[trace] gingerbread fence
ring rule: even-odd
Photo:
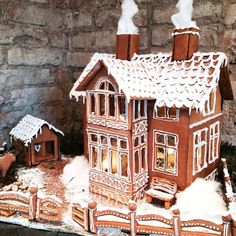
[[[62,218],[62,202],[58,199],[52,196],[51,197],[39,198],[37,194],[39,189],[31,186],[29,195],[16,192],[0,192],[0,215],[8,217],[18,213],[23,217],[27,218],[32,221],[61,222]]]
[[[223,224],[216,224],[212,222],[204,220],[197,220],[181,221],[180,214],[179,210],[177,209],[172,212],[172,217],[169,219],[157,214],[147,214],[137,215],[136,213],[137,207],[136,203],[132,202],[128,204],[128,209],[127,213],[111,210],[103,210],[101,211],[97,210],[97,203],[92,200],[87,204],[87,208],[82,206],[78,204],[74,205],[72,212],[72,218],[83,227],[88,231],[96,234],[99,227],[116,228],[126,231],[130,232],[130,236],[134,236],[139,233],[147,234],[176,235],[183,235],[210,236],[221,235],[226,236],[231,235],[231,216],[223,217]],[[77,219],[78,215],[80,216],[80,220]]]

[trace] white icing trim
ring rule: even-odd
[[[207,118],[198,122],[192,124],[188,127],[191,129],[197,126],[199,126],[207,122],[223,115],[223,113],[218,113],[220,114],[217,114],[213,116]]]
[[[172,33],[172,36],[181,35],[185,34],[189,34],[198,35],[196,36],[200,37],[200,33],[195,31],[185,31],[181,32],[176,32]]]

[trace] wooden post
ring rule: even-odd
[[[180,215],[180,211],[179,209],[175,209],[172,211],[173,215],[173,228],[174,232],[173,232],[175,236],[179,236],[182,235],[181,230],[181,226]]]
[[[128,206],[128,207],[130,211],[130,218],[131,216],[130,223],[130,235],[132,236],[136,236],[137,231],[137,227],[136,214],[137,204],[133,201],[129,201]]]
[[[231,234],[231,229],[230,225],[231,227],[230,223],[232,220],[232,218],[230,214],[228,215],[223,217],[223,225],[224,227],[222,236],[230,236]]]
[[[94,200],[90,200],[88,204],[89,214],[89,227],[88,227],[90,232],[95,233],[97,233],[97,229],[96,222],[97,219],[96,214],[97,208],[97,204]]]
[[[32,221],[36,219],[37,203],[37,196],[38,188],[36,187],[30,187],[29,192],[30,190],[29,201],[29,220],[33,220]]]

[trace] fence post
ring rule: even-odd
[[[236,236],[236,221],[232,219],[231,223],[232,231],[231,229],[232,233],[232,236]]]
[[[174,234],[175,236],[179,236],[182,235],[181,225],[180,216],[180,211],[179,209],[175,209],[172,211],[173,215],[173,226]]]
[[[223,234],[221,235],[225,236],[229,236],[231,235],[230,231],[231,233],[231,229],[230,225],[231,226],[230,222],[232,221],[232,218],[230,214],[221,218],[223,218],[223,224],[224,228],[223,229]]]
[[[129,201],[128,206],[128,207],[130,211],[130,218],[131,216],[130,225],[130,235],[132,236],[136,236],[137,231],[137,227],[136,214],[137,204],[133,201]]]
[[[37,196],[38,188],[36,187],[30,187],[29,192],[30,190],[29,201],[29,220],[33,220],[32,221],[36,219],[37,203]]]
[[[97,208],[97,204],[94,200],[90,200],[88,204],[89,214],[89,225],[88,227],[90,232],[95,233],[97,233],[97,229],[96,222],[97,219],[96,214]]]

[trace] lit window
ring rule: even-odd
[[[209,149],[209,164],[217,159],[218,159],[219,155],[219,146],[220,130],[220,122],[218,121],[210,126],[210,132]]]
[[[133,140],[134,159],[134,170],[135,174],[137,174],[141,173],[145,170],[147,170],[147,144],[146,140],[147,138],[147,134],[148,133],[144,132],[139,135],[134,137]]]
[[[207,167],[206,157],[207,155],[207,128],[205,128],[194,133],[193,136],[193,174],[199,172],[206,167]]]
[[[133,119],[135,120],[140,119],[147,118],[147,101],[141,100],[134,100],[133,103]]]
[[[159,107],[161,108],[157,107],[155,108],[154,106],[153,114],[153,118],[156,119],[163,119],[177,121],[179,120],[179,109],[171,108]]]
[[[95,169],[122,177],[129,177],[128,149],[128,143],[127,138],[118,136],[102,133],[88,132],[90,149],[89,153],[90,167]]]
[[[177,135],[173,134],[171,134],[159,131],[156,131],[154,134],[154,169],[160,170],[166,172],[177,175],[177,160],[178,144],[178,140]]]

